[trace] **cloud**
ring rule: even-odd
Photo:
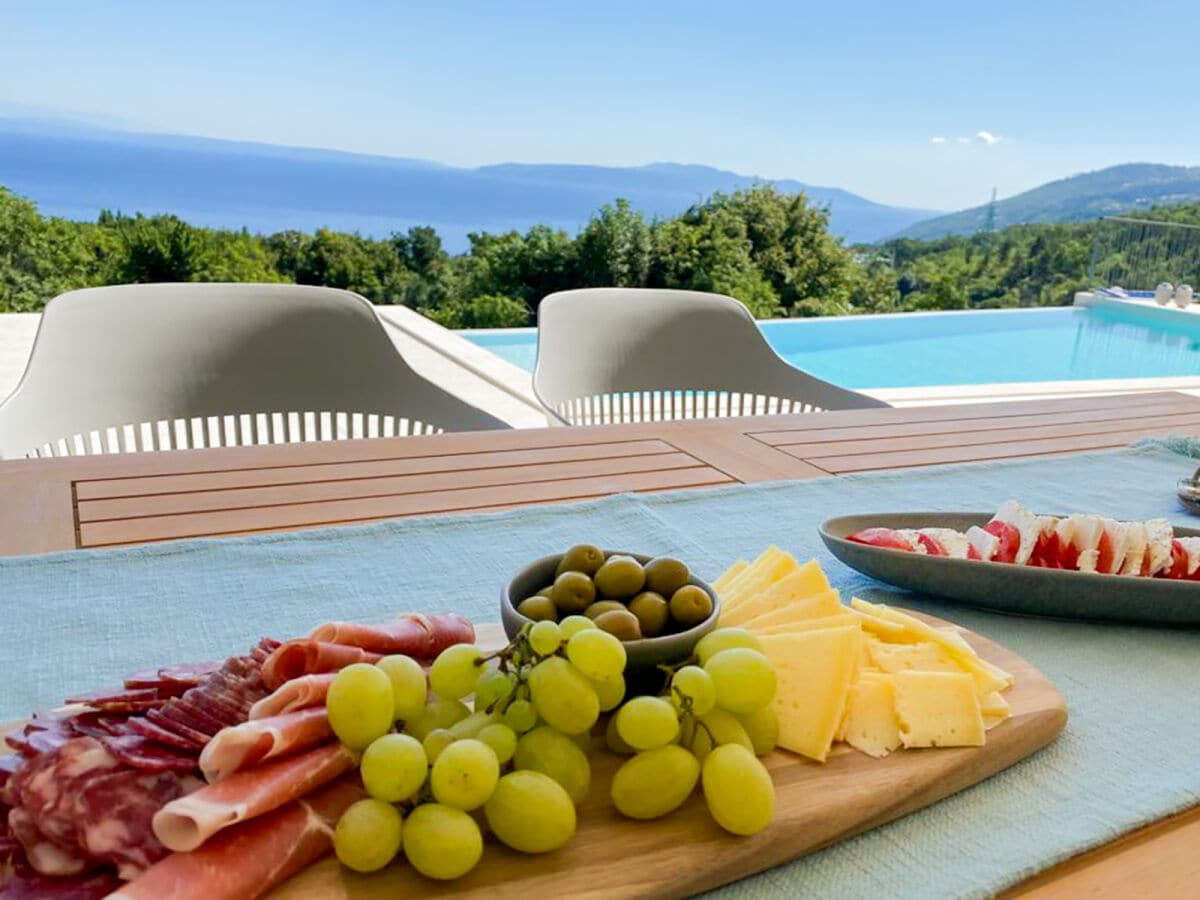
[[[986,144],[991,145],[998,143],[1003,139],[999,136],[984,130],[979,130],[976,135],[977,138]]]
[[[946,137],[942,136],[936,136],[931,139],[931,143],[938,144],[945,144],[947,141]]]
[[[959,136],[955,138],[955,142],[959,144],[968,144],[972,141],[969,137]]]

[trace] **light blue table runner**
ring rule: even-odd
[[[1174,482],[1195,466],[1185,457],[1154,447],[1031,461],[943,467],[830,479],[612,498],[582,504],[522,509],[498,514],[409,519],[361,527],[0,560],[0,643],[5,679],[0,695],[0,720],[60,702],[65,693],[114,683],[123,673],[158,663],[221,657],[248,648],[260,635],[293,636],[330,617],[376,621],[402,609],[453,609],[481,620],[494,619],[501,584],[524,562],[582,540],[681,557],[710,579],[737,556],[751,556],[773,541],[801,556],[817,556],[843,593],[908,604],[951,619],[1012,648],[1042,670],[1066,696],[1071,718],[1062,737],[1046,750],[983,783],[911,816],[798,861],[729,886],[718,893],[740,898],[809,896],[827,898],[986,896],[1070,855],[1200,801],[1200,632],[1020,619],[957,607],[887,589],[844,567],[825,552],[815,529],[825,517],[854,512],[924,509],[988,510],[1010,496],[1043,510],[1104,512],[1126,518],[1165,516],[1181,524],[1195,523],[1174,505]]]

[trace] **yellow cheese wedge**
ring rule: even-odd
[[[896,706],[900,737],[904,747],[982,746],[985,741],[985,729],[973,678],[965,673],[904,671],[894,674]]]
[[[753,630],[760,627],[810,620],[849,613],[849,609],[841,604],[839,592],[835,589],[817,591],[812,596],[796,598],[777,608],[744,621],[741,626]]]
[[[1006,717],[1011,714],[1011,709],[1009,704],[1005,698],[998,692],[993,692],[980,698],[980,705],[981,713],[985,716],[999,716]]]
[[[772,586],[799,568],[798,562],[790,555],[773,548],[776,555],[760,565],[757,560],[730,585],[725,596],[721,597],[723,613],[739,609],[744,603],[755,599]]]
[[[755,623],[747,623],[741,626],[757,635],[772,635],[798,633],[802,631],[847,626],[858,627],[858,620],[854,616],[847,614],[838,614],[812,619],[805,618],[794,622],[786,622],[758,627]],[[872,664],[869,659],[867,664]]]
[[[944,635],[950,642],[976,658],[981,666],[992,674],[995,678],[1007,682],[1007,686],[1011,687],[1014,681],[1013,676],[1009,673],[990,662],[979,657],[957,628],[951,626],[934,629]]]
[[[774,705],[780,727],[778,746],[821,762],[826,759],[836,731],[842,719],[858,661],[861,627],[855,626],[814,630],[786,635],[766,635],[759,639],[767,656],[776,668],[778,684]]]
[[[743,599],[731,608],[723,605],[719,622],[723,626],[738,626],[761,615],[781,609],[801,599],[830,590],[829,583],[817,562],[813,559],[801,566],[788,556],[793,568],[769,584],[757,588],[753,585],[747,586]]]
[[[882,758],[902,745],[896,709],[895,681],[891,675],[881,674],[861,673],[850,694],[844,725],[844,740],[851,746],[872,757]]]
[[[869,654],[874,664],[885,673],[893,673],[907,670],[963,672],[961,666],[940,646],[932,642],[924,642],[912,644],[891,644],[879,642],[869,648]]]
[[[718,596],[724,595],[727,591],[729,586],[749,567],[749,563],[744,560],[738,560],[725,571],[711,586]]]
[[[850,611],[859,616],[863,630],[885,640],[902,641],[907,632],[903,626],[878,617],[857,607],[856,604],[865,603],[858,598],[853,598],[851,602]]]

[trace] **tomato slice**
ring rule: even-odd
[[[986,525],[984,530],[996,537],[998,541],[997,549],[992,558],[993,561],[1010,563],[1014,562],[1020,546],[1020,533],[1016,528],[1005,522],[993,520]]]
[[[1061,553],[1060,541],[1057,532],[1053,530],[1041,532],[1030,559],[1030,565],[1049,568],[1060,568],[1059,558]]]
[[[880,527],[867,529],[851,535],[845,538],[849,541],[871,546],[908,551],[913,551],[914,547],[894,529]]]
[[[945,547],[937,540],[923,533],[918,533],[917,537],[920,544],[925,548],[927,555],[934,556],[950,556]]]
[[[981,560],[981,557],[978,551],[973,544],[968,544],[967,555],[967,560]]]
[[[1171,579],[1188,579],[1188,555],[1182,544],[1177,540],[1173,540],[1171,548],[1171,564],[1167,569],[1160,573],[1160,577]]]
[[[1097,572],[1102,573],[1111,573],[1114,560],[1114,556],[1115,550],[1110,536],[1107,529],[1101,532],[1097,547],[1098,552],[1097,567]]]

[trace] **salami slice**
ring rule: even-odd
[[[91,779],[78,797],[75,808],[78,816],[79,844],[90,857],[115,864],[121,878],[134,878],[151,865],[166,856],[168,852],[154,836],[151,825],[153,817],[164,805],[184,795],[187,783],[175,773],[148,773],[126,769]]]
[[[70,877],[52,877],[42,876],[27,866],[16,866],[8,875],[2,886],[5,900],[98,900],[107,896],[123,884],[112,869]]]
[[[168,771],[184,773],[193,772],[197,766],[197,757],[190,753],[184,754],[163,745],[157,742],[138,735],[123,735],[121,736],[103,736],[98,739],[108,751],[124,764],[140,771],[155,773]]]
[[[131,717],[127,722],[128,733],[139,735],[173,748],[187,752],[194,757],[202,746],[183,736],[168,730],[156,724],[147,717]]]
[[[158,700],[157,691],[153,688],[139,688],[137,689],[119,689],[101,690],[76,694],[67,698],[65,702],[69,704],[83,704],[94,707],[101,705],[120,705],[124,704]]]
[[[179,722],[167,715],[162,709],[150,710],[146,715],[146,719],[166,730],[170,731],[191,742],[196,749],[202,748],[211,736],[193,728],[185,723]]]

